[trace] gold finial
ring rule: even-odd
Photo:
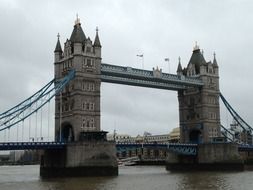
[[[178,60],[180,64],[181,62],[181,57],[179,55]]]
[[[80,24],[80,17],[79,19],[78,14],[76,14],[76,16],[75,25]]]
[[[195,41],[195,45],[193,49],[194,50],[198,50],[199,48],[198,43],[197,45],[197,41]]]
[[[60,36],[59,32],[57,35],[58,41],[60,37]]]
[[[216,56],[216,53],[215,52],[213,54],[215,60]]]
[[[97,25],[96,30],[97,33],[99,30]]]

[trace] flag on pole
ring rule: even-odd
[[[169,61],[169,58],[165,58],[165,61]]]
[[[138,54],[135,56],[142,57],[143,57],[143,54],[138,55]]]

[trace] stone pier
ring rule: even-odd
[[[116,152],[115,143],[111,142],[97,142],[79,142],[67,144],[64,149],[52,150],[45,150],[43,155],[41,159],[40,173],[41,177],[66,177],[89,176],[109,176],[118,175],[118,166],[116,156]]]
[[[222,143],[217,143],[211,144],[198,144],[198,152],[196,156],[179,155],[172,153],[168,153],[166,161],[166,169],[172,171],[189,171],[195,170],[218,171],[244,171],[244,164],[242,159],[238,151],[238,144]]]

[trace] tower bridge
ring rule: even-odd
[[[233,143],[227,143],[229,138],[224,137],[220,121],[220,97],[232,115],[243,128],[251,131],[251,127],[240,117],[220,93],[219,84],[219,69],[215,54],[212,62],[207,62],[197,45],[194,48],[187,67],[183,68],[179,59],[177,74],[164,73],[161,69],[155,68],[151,71],[102,63],[101,53],[102,49],[97,29],[94,42],[84,34],[79,18],[77,19],[70,37],[66,41],[62,50],[59,34],[54,52],[54,79],[31,97],[9,110],[0,115],[0,132],[6,132],[28,119],[36,113],[36,128],[37,126],[37,113],[55,96],[55,142],[36,142],[32,143],[26,142],[4,142],[0,144],[0,149],[4,150],[17,149],[44,149],[44,153],[41,159],[41,176],[58,176],[111,175],[117,175],[118,171],[116,156],[116,149],[140,148],[140,145],[116,145],[106,140],[106,132],[101,130],[101,112],[100,108],[101,82],[169,90],[178,91],[180,134],[180,140],[182,144],[154,145],[156,147],[168,148],[168,168],[174,168],[181,164],[185,167],[185,164],[207,164],[232,162],[237,165],[242,163],[238,151],[251,151],[253,147]],[[208,151],[212,156],[205,155]]]

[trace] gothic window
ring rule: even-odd
[[[82,89],[85,91],[95,91],[95,84],[92,82],[87,82],[83,81],[82,85]]]
[[[95,62],[93,58],[92,61],[92,67],[95,68]]]
[[[58,111],[60,111],[60,103],[58,103],[57,108]]]
[[[91,109],[89,110],[94,110],[94,103],[90,103],[89,108]]]
[[[91,51],[91,47],[87,47],[86,50],[87,53],[90,53]]]
[[[84,58],[83,60],[83,68],[87,67],[86,66],[86,63]]]
[[[89,103],[86,102],[85,105],[86,103],[85,109],[88,110],[89,110]]]
[[[195,102],[194,98],[190,98],[190,106],[194,106]]]
[[[65,103],[65,107],[64,105],[65,109],[63,110],[68,111],[68,103]]]
[[[91,118],[90,121],[90,127],[93,128],[94,128],[94,118]]]
[[[72,110],[74,107],[74,100],[72,100],[71,103],[70,109]]]
[[[83,118],[82,127],[85,128],[86,126],[86,118]]]
[[[89,91],[94,91],[94,83],[89,83]]]
[[[87,67],[92,67],[91,59],[87,59],[86,62]]]
[[[90,83],[88,83],[87,86],[86,90],[89,91],[90,91]]]

